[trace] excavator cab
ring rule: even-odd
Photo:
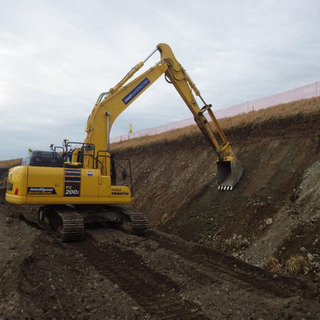
[[[62,167],[63,165],[63,159],[61,155],[57,152],[53,151],[45,151],[35,150],[30,152],[29,156],[23,159],[21,165],[26,166],[32,166],[51,167]]]

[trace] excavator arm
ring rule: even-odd
[[[194,116],[195,121],[202,132],[214,149],[218,157],[217,163],[218,181],[218,188],[225,190],[232,190],[242,176],[243,169],[240,163],[236,158],[232,150],[230,142],[227,139],[211,109],[211,105],[206,104],[195,84],[181,65],[176,59],[170,47],[166,44],[160,43],[155,51],[159,51],[161,55],[161,60],[155,65],[128,83],[129,79],[144,65],[144,61],[138,64],[114,87],[107,92],[101,94],[98,99],[94,108],[88,120],[86,128],[87,135],[85,143],[94,145],[96,150],[109,150],[110,146],[110,131],[113,124],[117,117],[134,101],[158,79],[161,75],[165,74],[166,80],[170,83],[172,83]],[[204,105],[202,108],[199,107],[193,93],[200,98]],[[206,112],[208,114],[209,122],[205,114]]]

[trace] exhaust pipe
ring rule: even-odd
[[[218,185],[218,189],[221,190],[231,190],[236,186],[240,179],[243,173],[243,168],[240,162],[235,158],[231,158],[230,160],[218,160],[217,163]]]

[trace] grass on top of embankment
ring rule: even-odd
[[[311,98],[278,105],[256,111],[252,111],[235,116],[221,119],[218,121],[223,130],[229,130],[233,128],[245,126],[251,123],[258,123],[266,121],[266,120],[286,118],[292,116],[300,114],[305,115],[315,113],[320,111],[320,98]],[[170,141],[179,140],[187,136],[197,135],[202,134],[196,124],[182,128],[169,131],[164,133],[132,139],[112,144],[111,151],[117,151],[129,148],[144,146],[155,143],[160,143],[166,141]]]
[[[18,159],[6,160],[0,161],[0,168],[7,168],[15,166],[20,165],[22,160],[21,158],[16,158]]]

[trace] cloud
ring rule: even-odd
[[[52,2],[36,0],[32,1],[13,1],[0,4],[2,15],[0,22],[0,160],[22,156],[29,146],[45,148],[51,143],[59,143],[65,138],[80,140],[85,138],[84,128],[88,117],[99,94],[114,86],[134,65],[148,56],[160,41],[168,43],[199,89],[205,100],[217,109],[298,87],[318,80],[320,63],[318,57],[320,46],[318,39],[320,5],[318,1],[310,0],[307,5],[302,1],[215,1],[204,0],[192,1],[165,0],[160,4],[145,0],[106,2],[101,0],[85,1],[65,1],[59,0]],[[113,136],[128,132],[129,123],[134,123],[134,131],[190,117],[190,112],[174,89],[161,78],[118,118],[112,130]],[[158,52],[146,63],[146,68],[151,66],[160,58]]]

